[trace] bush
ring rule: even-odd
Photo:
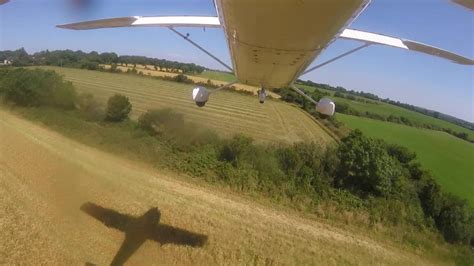
[[[185,122],[182,114],[177,113],[171,109],[161,109],[159,110],[150,110],[142,114],[138,119],[138,127],[144,130],[149,134],[160,138],[172,146],[180,151],[190,151],[197,147],[210,144],[217,145],[219,139],[216,133],[207,129],[192,123],[187,123]]]
[[[462,243],[469,244],[474,236],[474,217],[467,204],[466,201],[460,199],[451,195],[447,195],[444,200],[444,205],[440,212],[439,217],[435,220],[438,228],[448,242],[455,243]]]
[[[423,173],[422,178],[418,183],[418,195],[422,207],[426,216],[435,219],[439,216],[444,203],[441,188],[431,176],[427,173]]]
[[[337,176],[337,185],[351,190],[361,195],[388,196],[392,191],[394,182],[400,177],[402,172],[398,163],[386,151],[384,143],[378,140],[374,140],[363,136],[359,130],[355,130],[342,140],[338,150],[338,154],[340,161],[340,167]]]
[[[81,67],[82,69],[93,70],[98,70],[99,68],[99,64],[96,62],[88,61],[86,60],[81,63]]]
[[[6,72],[2,72],[0,93],[3,93],[5,100],[21,106],[47,106],[64,109],[73,109],[75,104],[76,92],[71,82],[64,82],[62,77],[53,71],[48,71],[37,69],[32,70],[20,68],[12,70]]]
[[[350,109],[349,105],[347,103],[343,102],[336,102],[336,107],[335,111],[338,113],[348,114]]]
[[[443,193],[440,187],[429,173],[425,171],[422,174],[417,184],[418,195],[422,207],[426,217],[434,221],[439,231],[449,243],[463,243],[468,244],[474,240],[474,212],[468,205],[466,202],[451,194]]]
[[[184,120],[182,114],[177,113],[170,109],[162,109],[160,110],[150,110],[142,114],[138,119],[138,126],[149,133],[151,135],[161,135],[165,133],[171,133],[175,132],[180,128],[184,128]]]
[[[110,97],[108,100],[105,119],[106,121],[115,122],[120,122],[128,118],[129,114],[132,110],[132,106],[129,100],[126,96],[119,94],[115,94],[115,95]]]
[[[235,167],[239,166],[239,162],[244,158],[242,158],[246,151],[251,147],[253,140],[252,138],[242,135],[235,135],[232,139],[225,142],[220,152],[219,158],[221,161],[225,161],[231,163]]]
[[[310,191],[317,191],[320,193],[324,193],[329,189],[333,182],[333,175],[327,173],[331,173],[336,163],[335,159],[328,150],[322,149],[322,147],[313,143],[298,143],[291,146],[282,146],[277,151],[277,155],[280,166],[289,179],[293,180],[295,186],[307,192]]]
[[[387,144],[387,151],[389,155],[395,158],[401,163],[406,165],[408,164],[415,159],[416,159],[416,153],[411,151],[405,147],[399,145],[393,144]]]
[[[179,74],[172,78],[173,81],[181,83],[188,83],[190,84],[195,83],[185,75],[183,74]]]
[[[104,116],[104,112],[101,107],[99,103],[95,100],[92,94],[86,93],[81,93],[77,98],[77,108],[81,111],[82,111],[86,118],[86,120],[93,121],[97,121],[102,120]]]

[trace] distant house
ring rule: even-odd
[[[0,65],[11,65],[12,63],[12,61],[6,59],[2,62],[0,62]]]

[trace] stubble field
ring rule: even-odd
[[[105,73],[94,71],[53,67],[41,67],[45,69],[51,69],[64,76],[66,80],[71,81],[80,92],[92,93],[99,100],[105,104],[108,97],[116,93],[120,93],[128,96],[133,106],[132,118],[136,118],[142,113],[151,109],[172,108],[176,111],[183,114],[185,119],[216,131],[222,136],[227,137],[240,133],[250,136],[259,142],[284,142],[289,143],[303,141],[312,141],[323,145],[332,142],[333,138],[327,133],[327,129],[298,108],[282,102],[269,100],[264,104],[259,104],[256,97],[223,91],[211,95],[210,99],[204,108],[198,108],[191,98],[192,85],[183,84],[130,75]]]

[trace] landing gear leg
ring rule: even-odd
[[[264,103],[267,95],[265,88],[263,88],[257,92],[259,101],[262,105]]]

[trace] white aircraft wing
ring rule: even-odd
[[[198,27],[220,27],[219,17],[191,16],[168,16],[148,17],[134,16],[132,17],[127,17],[104,19],[60,25],[56,27],[77,30],[85,30],[105,28],[126,27]]]
[[[385,45],[419,52],[446,59],[454,62],[459,64],[468,65],[474,65],[474,60],[465,57],[436,47],[421,43],[409,40],[382,35],[358,30],[350,29],[346,29],[338,36],[341,38],[362,41],[368,43]]]

